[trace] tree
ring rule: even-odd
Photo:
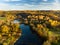
[[[8,33],[10,29],[7,25],[3,25],[2,24],[1,29],[3,33]]]

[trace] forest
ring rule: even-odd
[[[22,31],[19,27],[20,23],[21,24],[29,25],[32,30],[30,31],[34,32],[39,36],[43,38],[43,37],[46,38],[46,39],[43,44],[44,45],[60,45],[60,11],[59,10],[55,11],[51,10],[46,11],[42,10],[38,11],[40,10],[30,10],[22,11],[18,11],[14,10],[16,11],[0,11],[0,43],[3,43],[3,45],[12,45],[10,44],[15,45],[13,44],[15,40],[15,39],[19,38],[21,33],[22,33]],[[13,21],[17,20],[20,22],[16,22],[16,23]],[[17,36],[17,37],[16,38],[16,36]]]

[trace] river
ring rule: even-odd
[[[29,26],[30,25],[27,25],[21,24],[20,27],[22,31],[22,35],[21,36],[17,41],[15,44],[16,45],[42,45],[43,42],[42,39],[40,39],[37,35],[37,34],[31,32],[31,30]]]

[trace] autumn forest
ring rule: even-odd
[[[60,45],[60,11],[59,10],[55,11],[51,10],[45,10],[47,11],[43,10],[38,11],[40,10],[29,10],[23,11],[19,11],[13,10],[15,11],[0,11],[0,44],[5,45],[15,45],[13,44],[17,42],[15,41],[19,40],[17,39],[22,36],[22,29],[20,27],[21,24],[29,25],[30,27],[30,29],[33,35],[33,33],[36,34],[37,34],[37,35],[42,41],[43,38],[44,40],[42,44],[43,45]],[[28,45],[35,45],[33,44],[25,44]],[[36,43],[36,45],[37,45],[37,44]],[[41,38],[42,38],[42,39],[41,39]]]

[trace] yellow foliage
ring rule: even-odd
[[[12,34],[9,34],[9,38],[11,35]]]
[[[54,21],[50,19],[49,22],[50,22]]]
[[[50,35],[52,35],[52,32],[50,31],[47,33]]]
[[[3,45],[9,45],[7,43],[3,43]]]
[[[38,34],[41,36],[43,36],[43,32],[40,30],[38,30]]]
[[[31,18],[31,16],[28,16],[28,18]]]
[[[0,39],[2,37],[1,33],[0,35]]]
[[[58,22],[56,21],[52,21],[51,24],[53,26],[57,26],[58,24]]]
[[[37,28],[42,28],[44,27],[40,24],[37,24]]]
[[[15,18],[15,16],[13,15],[6,15],[7,20],[14,20]]]
[[[10,28],[6,25],[4,25],[0,28],[2,28],[2,32],[8,33]]]
[[[41,15],[40,17],[39,15],[39,19],[43,19],[45,17]]]

